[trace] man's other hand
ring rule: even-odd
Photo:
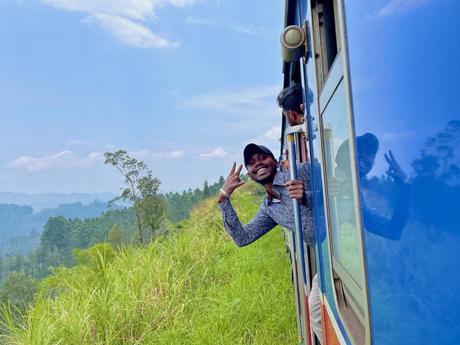
[[[241,181],[240,176],[241,171],[243,166],[241,163],[237,170],[236,166],[236,162],[234,162],[231,169],[229,174],[227,177],[222,189],[225,193],[221,192],[219,196],[218,202],[220,203],[224,201],[227,197],[231,195],[235,189],[239,187],[245,183],[245,181]],[[224,194],[226,193],[227,195]]]
[[[396,183],[401,185],[405,183],[407,179],[407,175],[406,174],[402,169],[394,157],[391,150],[390,149],[387,155],[385,152],[384,156],[389,166],[387,172],[386,170],[386,174],[392,178]]]
[[[303,181],[299,180],[292,180],[283,185],[288,188],[288,193],[289,197],[296,199],[299,201],[302,201],[304,196],[304,185]]]

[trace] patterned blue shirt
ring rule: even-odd
[[[250,244],[262,236],[278,224],[292,231],[295,229],[292,199],[289,197],[287,187],[283,187],[290,179],[290,175],[289,170],[285,172],[277,171],[273,183],[273,191],[281,198],[270,200],[266,194],[257,213],[251,221],[247,224],[243,225],[240,221],[228,198],[219,204],[221,211],[225,228],[236,244],[241,247]],[[314,240],[312,218],[312,199],[310,177],[310,169],[308,163],[298,164],[298,179],[304,181],[305,197],[301,204],[301,212],[304,241],[310,245],[314,245]]]

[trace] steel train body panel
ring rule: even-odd
[[[388,218],[398,206],[398,189],[394,182],[384,177],[388,166],[383,153],[391,150],[408,178],[410,189],[407,214],[402,213],[403,223],[400,236],[392,240],[370,232],[372,226],[363,214],[373,340],[373,344],[458,344],[460,336],[460,300],[459,295],[460,277],[458,273],[460,241],[460,70],[460,25],[458,19],[460,2],[454,0],[408,2],[345,1],[352,90],[356,134],[372,133],[378,138],[380,145],[373,168],[360,185],[365,206],[376,208]]]
[[[460,241],[460,69],[457,64],[460,59],[460,23],[456,18],[460,10],[460,2],[452,0],[436,1],[342,1],[346,21],[344,49],[347,55],[348,76],[351,86],[353,125],[357,138],[368,132],[379,141],[375,161],[366,167],[365,140],[355,144],[357,184],[363,235],[364,267],[367,287],[371,343],[376,345],[407,344],[458,344],[460,336],[460,300],[458,290],[460,279],[458,272]],[[303,62],[303,84],[306,89],[307,122],[311,131],[308,143],[312,173],[316,233],[319,240],[315,250],[320,286],[323,296],[323,320],[326,332],[336,332],[327,342],[353,344],[338,308],[331,271],[331,239],[324,235],[326,225],[323,188],[325,183],[324,164],[335,164],[324,160],[321,133],[314,131],[320,118],[318,114],[315,61],[312,57]],[[312,31],[309,0],[288,1],[290,24],[304,25],[305,20]],[[401,170],[398,176],[407,175],[405,182],[387,176],[390,149]]]

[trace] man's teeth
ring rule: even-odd
[[[258,175],[265,173],[267,170],[267,168],[260,168],[257,172]]]

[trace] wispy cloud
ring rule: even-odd
[[[278,148],[279,142],[281,135],[281,127],[278,125],[274,125],[274,126],[257,136],[250,139],[246,140],[240,144],[245,145],[250,142],[258,144],[260,144],[276,149]]]
[[[211,93],[193,96],[188,98],[183,98],[178,100],[178,107],[183,108],[209,110],[227,113],[243,112],[247,114],[260,110],[264,111],[268,109],[272,111],[277,108],[275,101],[275,97],[279,91],[279,86],[266,86],[262,87],[247,88],[237,91]]]
[[[85,156],[79,156],[69,150],[64,150],[57,153],[49,155],[36,157],[37,156],[32,156],[24,155],[8,163],[7,166],[11,168],[15,168],[24,170],[28,172],[33,172],[55,170],[63,170],[71,168],[81,168],[89,166],[97,162],[101,162],[103,159],[103,154],[97,152],[93,152]]]
[[[264,39],[270,39],[272,36],[268,33],[268,28],[262,25],[246,24],[237,23],[226,20],[220,17],[208,17],[208,18],[192,16],[188,16],[185,20],[185,23],[191,25],[214,26],[219,26],[238,33],[259,38]]]
[[[222,18],[216,17],[210,17],[206,18],[193,16],[187,16],[185,20],[186,25],[187,24],[194,25],[213,25],[218,24],[222,22]]]
[[[184,158],[186,155],[185,151],[181,150],[174,150],[152,151],[145,149],[142,150],[129,152],[129,154],[139,159],[146,159],[150,158],[157,159],[177,159]]]
[[[102,164],[105,160],[103,152],[90,152],[89,154],[79,155],[70,150],[64,150],[49,155],[37,156],[23,155],[6,164],[6,167],[23,170],[29,172],[49,171],[54,170],[62,170],[78,168],[87,168],[97,164]],[[144,149],[142,150],[129,152],[128,154],[139,159],[180,159],[186,156],[186,153],[182,150],[176,150],[152,151]]]
[[[266,140],[279,140],[281,135],[281,126],[275,126],[273,127],[261,135],[260,139],[263,141]]]
[[[215,149],[210,152],[200,154],[199,157],[203,159],[218,158],[226,157],[228,154],[225,149],[224,149],[220,147]]]
[[[229,28],[234,31],[243,34],[263,39],[270,39],[271,37],[268,32],[268,31],[267,27],[259,25],[249,24],[244,25],[240,24],[233,23],[228,25]]]
[[[93,146],[94,144],[93,142],[86,140],[84,140],[71,138],[67,140],[67,144],[71,146]]]
[[[415,136],[415,132],[410,130],[406,131],[394,132],[387,132],[383,133],[382,138],[384,140],[394,140],[399,139],[399,140],[403,139],[407,139],[411,138]]]
[[[173,48],[179,46],[179,42],[170,41],[155,34],[146,26],[120,16],[97,13],[87,17],[86,21],[90,23],[96,23],[111,34],[115,39],[128,46],[140,48]]]
[[[407,13],[412,11],[423,6],[430,4],[432,0],[391,0],[370,17],[372,18],[379,17],[384,17],[401,14]]]
[[[176,7],[182,7],[195,4],[201,0],[120,0],[116,1],[112,0],[40,0],[44,3],[64,11],[75,11],[85,13],[84,22],[99,24],[103,29],[107,31],[116,39],[128,46],[142,48],[164,48],[179,47],[178,42],[171,41],[154,33],[146,24],[146,22],[157,18],[156,9],[169,5]]]

